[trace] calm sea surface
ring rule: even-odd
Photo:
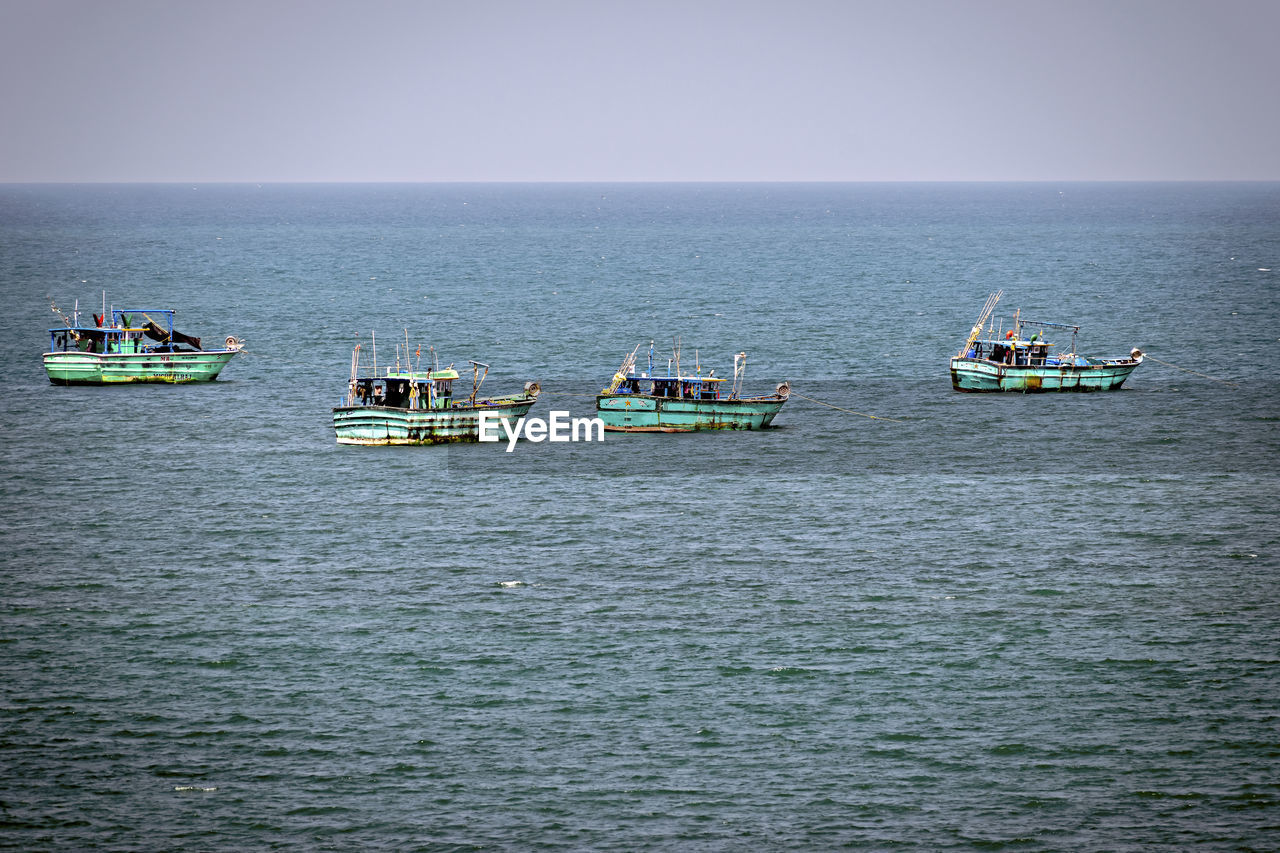
[[[894,185],[0,186],[0,295],[10,330],[0,344],[0,846],[15,849],[819,850],[837,848],[1080,850],[1276,849],[1280,814],[1280,184]],[[371,350],[387,364],[401,341],[463,367],[470,358],[493,364],[484,390],[499,393],[536,378],[545,390],[533,414],[592,414],[592,395],[638,343],[664,363],[678,335],[684,360],[729,375],[734,352],[747,351],[747,389],[764,392],[789,379],[797,396],[764,433],[609,436],[604,443],[340,448],[330,426],[357,342]],[[178,328],[214,342],[234,333],[248,343],[215,384],[181,387],[55,388],[39,362],[59,310],[107,306],[178,309]],[[945,370],[991,290],[1007,292],[996,314],[1081,324],[1080,351],[1112,357],[1137,346],[1172,366],[1148,360],[1116,394],[957,395]]]

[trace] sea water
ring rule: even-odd
[[[0,342],[0,676],[0,846],[16,849],[814,850],[819,849],[1269,849],[1280,826],[1280,515],[1277,504],[1280,422],[1280,184],[643,185],[0,186],[0,293],[9,331]],[[594,396],[633,348],[646,371],[651,340],[658,371],[680,350],[681,367],[731,377],[734,353],[746,352],[745,392],[766,393],[786,379],[796,392],[767,432],[608,436],[604,442],[399,448],[337,446],[331,424],[358,343],[367,362],[454,365],[470,394],[473,360],[490,364],[481,396],[542,383],[535,414],[593,415]],[[216,343],[233,334],[247,343],[216,384],[68,389],[49,385],[39,359],[58,320],[59,311],[176,307],[178,329]],[[1078,351],[1093,356],[1151,355],[1119,392],[1075,395],[971,395],[952,392],[947,371],[989,292],[1003,290],[995,315],[1080,324]]]

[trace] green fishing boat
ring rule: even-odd
[[[361,365],[362,348],[358,344],[353,352],[348,392],[340,405],[332,409],[337,443],[356,445],[426,445],[455,442],[474,442],[479,440],[482,413],[490,418],[490,432],[502,424],[495,419],[504,418],[512,425],[525,416],[536,401],[540,388],[537,382],[527,382],[521,394],[480,398],[479,391],[490,365],[471,360],[472,386],[466,398],[454,399],[454,384],[461,377],[451,364],[444,368],[421,365],[421,348],[417,352],[417,364],[410,364],[409,350],[406,342],[403,367],[398,352],[394,366],[387,366],[379,373],[375,347],[370,366]],[[434,352],[429,350],[429,359],[434,362]],[[502,438],[506,438],[505,430],[499,430]]]
[[[223,349],[203,350],[200,339],[174,330],[175,311],[171,309],[114,309],[93,315],[94,325],[80,323],[78,305],[71,318],[62,315],[66,326],[50,329],[50,350],[42,355],[49,381],[56,385],[101,385],[131,383],[184,383],[213,381],[232,358],[242,350],[243,342],[232,336],[226,337]]]
[[[626,357],[606,388],[597,397],[597,416],[603,421],[605,430],[624,432],[686,432],[706,430],[754,430],[768,428],[790,395],[789,382],[780,383],[772,395],[748,397],[741,395],[741,384],[746,362],[745,352],[734,356],[734,376],[732,382],[714,375],[714,370],[703,376],[695,354],[695,371],[692,375],[681,373],[678,344],[668,364],[665,375],[655,375],[653,342],[650,343],[648,370],[636,375],[634,362],[639,345]]]
[[[1134,347],[1127,358],[1094,358],[1076,354],[1076,337],[1080,328],[1076,325],[1020,319],[1020,312],[1016,312],[1012,326],[1009,330],[998,329],[987,321],[1004,291],[998,291],[989,297],[965,344],[957,355],[950,359],[950,371],[953,388],[958,391],[975,392],[1031,392],[1116,390],[1143,361],[1144,353]],[[1055,352],[1045,337],[1046,330],[1071,330],[1071,347]]]

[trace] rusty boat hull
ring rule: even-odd
[[[459,402],[445,408],[415,409],[374,405],[341,406],[333,408],[333,424],[338,444],[374,446],[403,445],[426,445],[479,441],[480,416],[484,412],[491,418],[505,418],[512,424],[526,415],[536,401],[536,396],[522,396],[482,401],[474,404]],[[498,429],[502,439],[506,439],[505,430]]]
[[[1141,362],[1140,358],[1118,359],[1076,359],[1069,363],[1037,365],[1010,365],[979,358],[953,357],[949,363],[953,390],[967,392],[1085,392],[1118,390]]]
[[[605,430],[617,432],[689,432],[707,430],[756,430],[768,428],[786,401],[786,397],[779,395],[738,399],[691,399],[632,394],[603,394],[597,396],[597,416],[603,421]]]

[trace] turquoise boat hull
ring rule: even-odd
[[[755,430],[767,428],[785,403],[787,398],[778,396],[738,399],[688,399],[629,394],[602,394],[597,397],[597,416],[603,421],[605,430],[624,432],[688,432],[704,430]]]
[[[479,420],[482,412],[514,422],[525,416],[536,401],[536,395],[510,398],[498,398],[483,404],[459,403],[446,408],[414,409],[373,405],[337,407],[333,409],[333,421],[337,442],[341,444],[376,446],[397,445],[427,445],[456,442],[477,442],[479,438]],[[489,433],[500,435],[503,442],[508,438],[500,423],[496,430],[491,419]]]
[[[949,361],[953,388],[958,391],[973,392],[1083,392],[1117,390],[1141,362],[1135,359],[1091,360],[1084,364],[1074,363],[1050,365],[1011,365],[970,357],[954,357]]]
[[[57,385],[102,385],[136,383],[185,383],[213,381],[239,350],[118,353],[96,353],[70,349],[44,353],[43,361],[50,383]]]

